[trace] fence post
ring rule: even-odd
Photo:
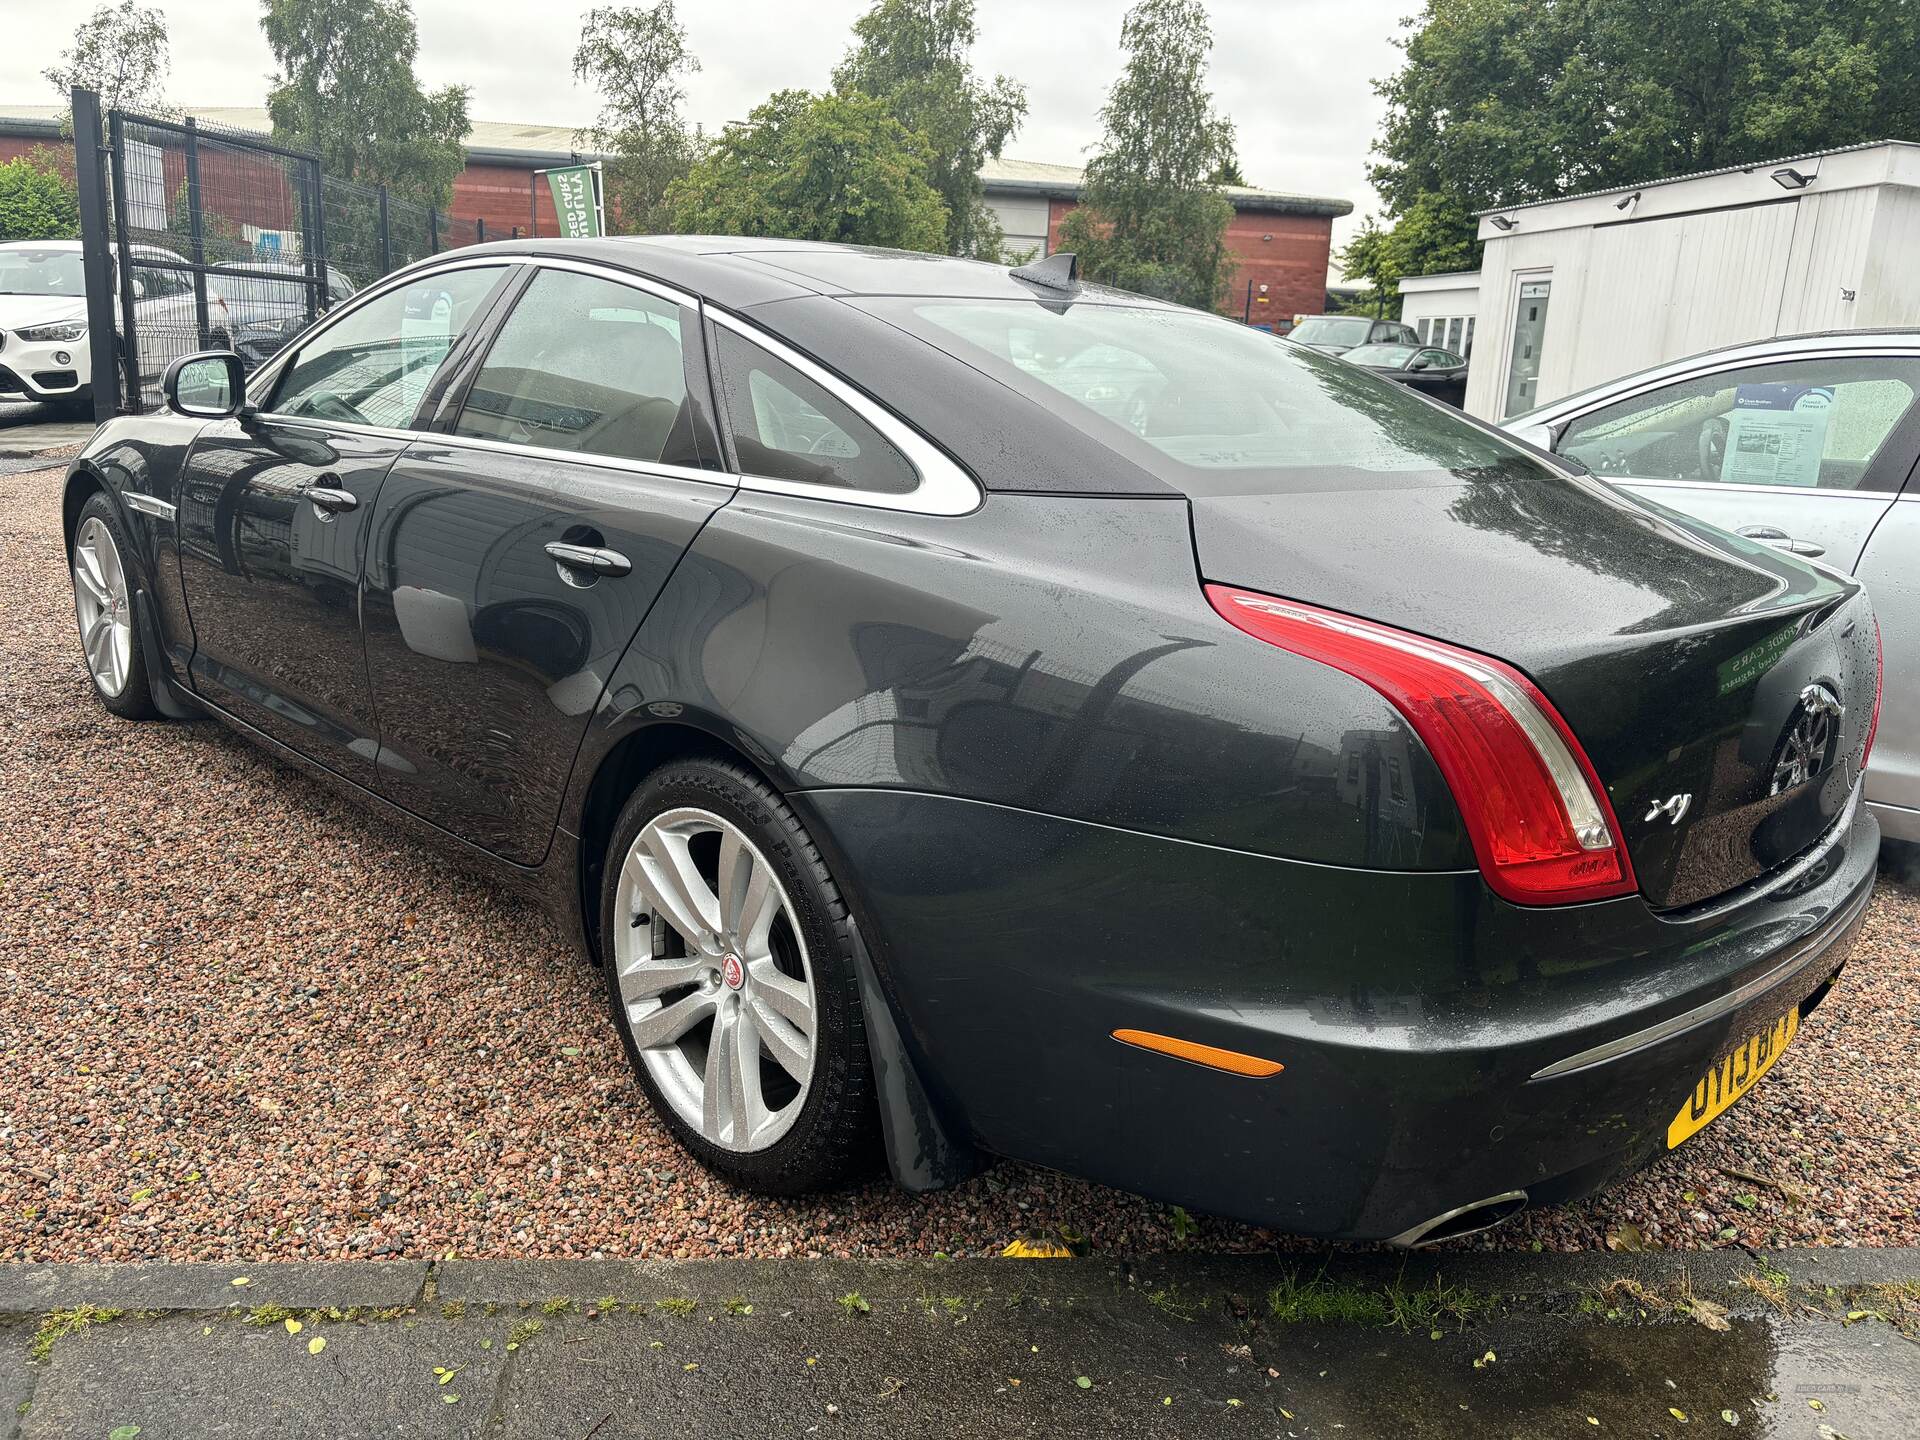
[[[325,308],[323,303],[330,292],[328,280],[328,250],[324,210],[324,175],[320,160],[316,157],[308,161],[312,180],[313,204],[313,239],[315,255],[315,303],[318,308]]]
[[[135,284],[129,230],[125,168],[126,153],[123,114],[117,109],[109,112],[108,120],[115,241],[116,245],[121,329],[119,348],[123,366],[123,404],[127,413],[142,413],[143,401],[138,353]]]
[[[211,344],[205,265],[203,206],[197,126],[194,116],[186,116],[184,123],[186,134],[186,177],[190,234],[190,254],[198,341],[197,348],[206,348]]]
[[[430,206],[429,215],[430,253],[437,254],[439,247],[439,216],[437,210]]]
[[[102,167],[101,120],[98,94],[78,87],[71,92],[77,190],[82,235],[84,280],[87,303],[90,378],[95,420],[104,422],[116,412],[118,391],[114,338],[115,330],[111,257],[104,171]]]
[[[389,191],[383,184],[378,191],[379,247],[378,251],[380,272],[383,277],[394,269],[392,263],[389,202]]]
[[[314,232],[313,213],[317,206],[317,197],[311,193],[311,167],[302,164],[297,171],[296,192],[299,210],[298,219],[301,241],[301,265],[306,277],[303,287],[307,322],[311,324],[318,314],[318,288],[316,282],[314,246],[312,242]]]
[[[476,221],[476,244],[486,244],[486,223],[484,217],[479,217]]]

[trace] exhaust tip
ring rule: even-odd
[[[1391,1238],[1385,1243],[1394,1248],[1413,1249],[1480,1232],[1505,1222],[1525,1209],[1528,1202],[1526,1192],[1515,1190],[1442,1212]]]

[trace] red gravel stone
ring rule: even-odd
[[[911,1197],[884,1183],[795,1203],[740,1194],[713,1180],[671,1142],[638,1093],[603,1010],[598,976],[575,961],[552,924],[214,725],[129,725],[100,709],[82,670],[58,532],[60,473],[0,477],[0,1028],[0,1260],[275,1259],[399,1256],[891,1256],[994,1253],[1017,1235],[1070,1231],[1104,1254],[1175,1245],[1170,1213],[1146,1200],[1010,1163],[943,1194]],[[1845,980],[1756,1092],[1679,1153],[1587,1204],[1530,1215],[1479,1244],[1596,1247],[1624,1221],[1669,1246],[1914,1243],[1919,1237],[1920,1075],[1910,1061],[1920,1012],[1920,899],[1888,886]],[[1198,1216],[1184,1247],[1235,1251],[1306,1244]],[[1729,1168],[1774,1178],[1794,1194],[1728,1176]]]

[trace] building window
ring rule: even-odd
[[[1447,336],[1446,343],[1440,347],[1456,354],[1460,353],[1460,342],[1464,317],[1455,316],[1449,319],[1447,323]]]

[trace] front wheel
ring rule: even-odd
[[[161,713],[153,702],[137,629],[136,601],[125,560],[129,543],[114,506],[104,494],[96,493],[83,505],[74,534],[71,569],[77,619],[85,662],[99,700],[110,712],[134,720],[158,719]]]
[[[602,893],[603,954],[610,1007],[638,1079],[674,1137],[708,1168],[734,1184],[762,1192],[795,1194],[834,1186],[871,1167],[876,1133],[873,1086],[846,908],[823,860],[790,807],[760,779],[736,764],[692,759],[668,765],[647,778],[624,807],[610,841]]]

